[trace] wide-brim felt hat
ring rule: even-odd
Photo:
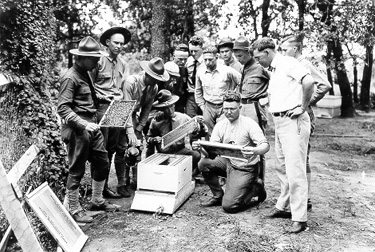
[[[219,48],[226,47],[233,49],[234,45],[234,41],[233,43],[232,40],[228,37],[229,38],[224,38],[218,43],[217,48],[219,50],[221,49]]]
[[[164,63],[162,59],[158,57],[156,57],[148,61],[141,61],[140,64],[141,68],[148,74],[153,78],[160,81],[167,81],[171,78],[170,77],[169,73],[165,70],[164,65]]]
[[[90,36],[88,36],[84,38],[79,42],[78,48],[69,50],[70,53],[75,55],[91,57],[99,57],[106,56],[109,54],[105,52],[100,50],[100,44],[94,39]]]
[[[124,37],[124,44],[126,44],[130,41],[131,37],[131,35],[130,31],[125,28],[121,27],[113,27],[107,30],[101,35],[100,39],[100,43],[104,45],[105,46],[107,46],[106,41],[107,39],[111,39],[110,38],[113,34],[117,34],[118,33],[123,35]]]
[[[243,36],[241,36],[237,38],[234,43],[233,50],[249,50],[250,48],[250,44],[249,40],[245,37]]]
[[[169,90],[163,89],[159,91],[156,97],[156,101],[153,103],[153,107],[156,108],[161,108],[170,106],[177,102],[179,100],[179,96],[176,95],[172,95],[172,94]]]

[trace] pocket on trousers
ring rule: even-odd
[[[63,123],[61,130],[61,137],[64,143],[67,144],[69,143],[73,130],[72,128],[67,125],[64,125]]]

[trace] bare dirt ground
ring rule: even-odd
[[[194,193],[174,215],[161,215],[130,210],[132,198],[113,201],[122,206],[122,211],[98,216],[93,223],[82,227],[89,239],[82,251],[86,252],[97,251],[103,252],[144,251],[203,251],[317,251],[341,251],[356,252],[375,251],[375,113],[367,114],[362,114],[352,119],[318,119],[316,134],[312,139],[311,163],[313,172],[312,177],[312,211],[308,213],[308,222],[309,230],[298,234],[287,234],[284,230],[292,224],[290,220],[264,218],[273,207],[279,194],[279,183],[274,171],[274,136],[272,126],[268,129],[267,135],[271,145],[271,149],[267,156],[266,188],[268,195],[267,200],[259,206],[237,214],[226,214],[220,207],[204,208],[200,206],[201,200],[207,199],[211,194],[206,184],[197,184]],[[112,187],[116,185],[114,174],[110,174]],[[341,137],[332,137],[337,134]]]

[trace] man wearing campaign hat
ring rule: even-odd
[[[193,160],[193,169],[196,169],[198,163],[200,159],[200,153],[197,151],[193,151],[190,142],[190,137],[188,136],[178,141],[165,149],[161,149],[160,145],[161,143],[161,137],[185,123],[192,119],[187,115],[179,112],[175,112],[175,103],[179,100],[178,96],[172,94],[170,91],[164,89],[159,91],[157,95],[156,100],[153,104],[153,107],[163,112],[163,117],[154,118],[151,122],[149,130],[146,137],[147,139],[147,148],[146,157],[152,155],[156,146],[159,153],[166,153],[186,155],[192,156]],[[199,121],[202,123],[202,120]]]
[[[242,67],[241,63],[237,62],[239,61],[233,57],[233,48],[234,44],[231,39],[227,37],[222,39],[217,46],[221,59],[223,59],[225,65],[229,66],[241,73],[242,69]]]
[[[114,100],[123,100],[124,96],[121,88],[121,84],[125,70],[125,63],[121,57],[119,57],[124,45],[130,41],[131,35],[127,29],[122,27],[112,27],[104,32],[101,36],[100,39],[101,44],[106,47],[109,56],[102,56],[99,61],[97,67],[92,71],[91,75],[95,84],[96,93],[99,101],[98,112],[98,120],[100,121],[108,108],[111,101]],[[103,196],[107,198],[111,198],[130,197],[131,195],[125,185],[125,154],[127,143],[128,141],[130,145],[135,145],[137,140],[133,129],[132,124],[129,119],[126,129],[110,128],[101,128],[105,140],[105,144],[108,154],[110,163],[115,152],[114,163],[118,182],[117,189],[117,193],[113,192],[108,185],[108,177],[106,180]]]
[[[236,57],[243,66],[241,81],[239,87],[239,91],[241,95],[241,115],[249,117],[255,121],[260,126],[263,131],[267,123],[267,114],[265,106],[258,101],[266,97],[267,97],[267,91],[269,80],[269,73],[253,59],[249,41],[245,36],[240,36],[235,40],[233,49]],[[259,167],[260,167],[259,175],[262,180],[264,180],[265,166],[265,157],[261,155],[260,163]]]
[[[100,51],[100,44],[89,36],[81,40],[77,49],[70,50],[70,53],[77,55],[74,65],[67,71],[60,81],[60,89],[57,108],[57,111],[62,120],[61,127],[61,136],[67,147],[69,166],[69,172],[66,187],[66,193],[64,201],[64,205],[72,216],[77,222],[90,222],[94,219],[85,213],[79,202],[79,189],[80,183],[85,173],[85,167],[86,161],[90,161],[92,165],[92,196],[89,210],[115,210],[118,206],[107,203],[103,198],[102,193],[105,181],[109,171],[109,167],[108,154],[104,145],[104,139],[99,127],[97,117],[97,113],[98,99],[95,93],[94,86],[87,72],[95,68],[100,58],[107,53]]]
[[[132,116],[132,121],[134,130],[138,140],[139,153],[136,161],[140,161],[142,148],[141,143],[143,139],[143,133],[147,134],[147,131],[143,132],[148,120],[149,115],[155,98],[158,91],[158,86],[159,82],[166,82],[170,79],[170,75],[165,69],[163,59],[156,57],[148,61],[141,61],[140,65],[144,72],[139,75],[130,75],[122,84],[122,88],[125,100],[137,100]],[[126,184],[134,189],[136,185],[136,162],[130,163],[126,162]],[[132,180],[130,183],[130,175],[129,177],[130,166],[132,169]],[[136,160],[132,158],[129,160]]]

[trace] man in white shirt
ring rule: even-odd
[[[199,170],[201,171],[205,181],[212,191],[213,197],[202,203],[202,206],[206,207],[217,206],[221,205],[226,212],[231,213],[235,213],[244,210],[253,205],[254,201],[251,200],[255,197],[258,197],[256,203],[262,203],[266,198],[266,192],[262,181],[257,179],[258,175],[259,157],[269,151],[269,145],[260,127],[255,121],[248,117],[240,115],[241,103],[240,104],[241,97],[239,93],[235,91],[227,91],[223,97],[223,109],[226,118],[218,122],[214,127],[210,141],[212,142],[245,146],[242,150],[243,159],[231,159],[218,156],[213,159],[208,157],[202,158],[198,165]],[[224,192],[219,182],[219,176],[226,177],[226,188]],[[193,149],[200,148],[198,141],[193,143]]]
[[[222,106],[223,104],[223,95],[226,91],[236,89],[241,80],[241,74],[232,68],[221,64],[217,64],[217,48],[213,46],[208,47],[204,48],[203,52],[204,66],[199,69],[197,73],[195,92],[195,98],[196,102],[203,112],[203,117],[208,129],[210,135],[214,126],[218,120],[224,118]]]
[[[269,94],[269,110],[272,114],[275,125],[275,135],[276,171],[280,181],[281,187],[281,193],[278,199],[275,209],[270,213],[268,217],[273,218],[292,218],[293,224],[289,232],[294,233],[298,233],[307,229],[307,209],[308,189],[306,173],[306,167],[307,149],[310,133],[310,119],[306,111],[312,96],[313,90],[313,80],[309,71],[294,58],[281,55],[274,50],[276,46],[271,38],[265,37],[254,42],[253,46],[254,50],[253,55],[254,59],[264,67],[270,69],[271,75],[268,92]]]

